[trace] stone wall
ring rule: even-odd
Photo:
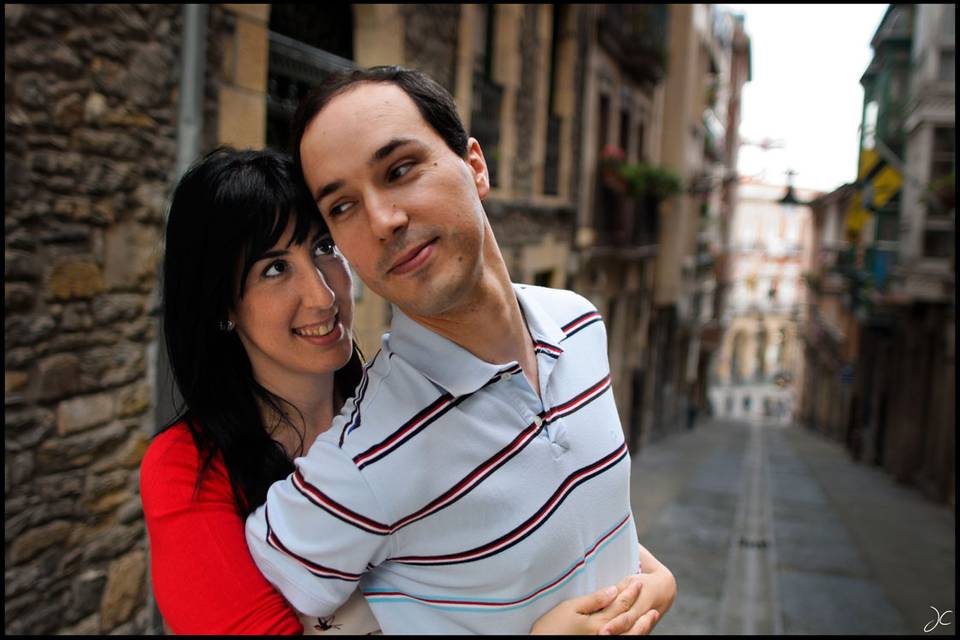
[[[154,427],[153,408],[158,274],[164,210],[175,176],[177,102],[181,43],[181,5],[5,5],[5,629],[7,633],[143,633],[151,630],[146,540],[138,489],[138,466]],[[213,7],[210,24],[222,23],[222,11]],[[211,43],[208,55],[216,65],[219,50]]]
[[[405,66],[417,69],[426,73],[453,94],[456,89],[457,50],[459,32],[460,12],[459,5],[403,5],[404,29],[404,48]]]

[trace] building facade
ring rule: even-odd
[[[804,247],[809,244],[811,215],[808,207],[781,204],[785,188],[746,180],[741,185],[731,227],[729,260],[730,284],[724,312],[724,333],[711,376],[710,401],[713,415],[734,418],[789,423],[793,415],[799,381],[803,373],[803,354],[799,347],[799,331],[806,301],[803,277],[805,254]],[[801,201],[811,200],[817,193],[797,188],[797,198]]]
[[[854,457],[887,469],[898,481],[918,486],[934,500],[955,504],[955,145],[955,7],[951,5],[894,5],[889,6],[873,39],[874,56],[861,81],[864,87],[864,111],[858,181],[841,187],[814,203],[818,257],[809,280],[813,303],[805,333],[809,368],[800,416],[807,425],[845,442]]]

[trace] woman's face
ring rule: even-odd
[[[331,375],[348,362],[352,352],[352,281],[347,265],[328,234],[320,236],[315,232],[301,245],[289,244],[294,228],[292,219],[278,243],[254,263],[247,275],[243,297],[236,295],[234,309],[229,315],[250,360],[255,378],[268,389],[281,394],[303,376]]]

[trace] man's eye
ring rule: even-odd
[[[317,257],[331,255],[335,252],[335,244],[330,236],[322,238],[314,245],[314,256]]]
[[[331,208],[328,214],[331,217],[335,217],[347,211],[352,205],[349,201],[345,203],[341,203],[336,205]]]
[[[391,169],[388,175],[388,180],[392,181],[400,178],[407,174],[414,164],[413,162],[406,162]]]
[[[281,275],[286,269],[286,264],[283,260],[278,260],[273,262],[264,270],[263,275],[266,277],[275,277]]]

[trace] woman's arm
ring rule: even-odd
[[[295,612],[261,574],[252,560],[245,540],[244,523],[237,512],[232,491],[223,466],[215,461],[198,493],[194,495],[198,464],[197,451],[188,432],[175,427],[155,438],[141,464],[141,493],[150,544],[151,578],[158,607],[171,631],[180,634],[301,634],[303,629]]]

